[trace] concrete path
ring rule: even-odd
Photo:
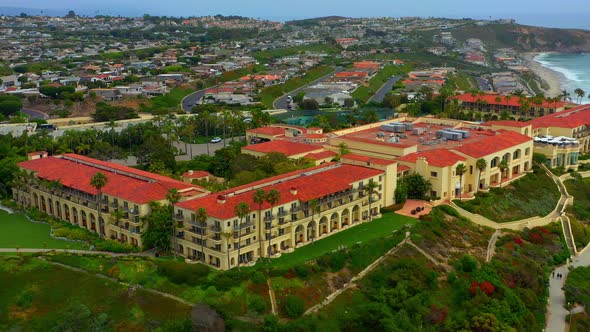
[[[491,237],[488,245],[486,257],[486,262],[489,263],[493,257],[495,253],[496,245],[497,238],[503,234],[500,230],[496,230]]]
[[[0,252],[7,253],[12,253],[10,252],[19,253],[48,253],[52,252],[67,253],[83,254],[88,255],[107,255],[113,257],[130,256],[151,257],[155,257],[155,250],[153,249],[146,251],[138,253],[118,253],[103,251],[80,250],[66,249],[50,249],[28,248],[0,248]]]
[[[415,244],[410,239],[406,242],[413,247],[418,251],[424,256],[436,265],[443,267],[445,270],[449,271],[453,270],[451,269],[453,268],[444,262],[441,262],[437,260],[432,256],[419,247]]]
[[[553,272],[555,276],[561,274],[562,278],[558,279],[552,275],[550,276],[549,289],[549,296],[547,308],[547,314],[546,331],[551,332],[561,332],[565,331],[567,326],[566,321],[569,312],[565,309],[566,303],[564,291],[562,289],[569,273],[569,267],[590,266],[590,250],[584,250],[580,256],[574,258],[572,262],[556,268]],[[577,312],[582,309],[576,309],[575,311]]]
[[[373,102],[382,103],[384,99],[385,96],[392,91],[393,85],[394,85],[403,77],[401,76],[394,76],[387,80],[373,96],[369,98],[368,102]]]
[[[269,297],[271,304],[271,311],[273,315],[278,315],[276,300],[275,293],[274,295],[274,290],[272,284],[271,278],[268,275],[267,278],[267,285],[269,289]]]
[[[136,288],[143,289],[148,292],[155,294],[175,300],[175,301],[183,303],[189,306],[193,306],[195,304],[186,300],[171,294],[148,288],[144,288],[144,287],[140,285],[130,284],[123,282],[115,278],[110,277],[100,274],[94,274],[87,271],[83,269],[67,265],[60,263],[47,260],[43,258],[39,258],[51,264],[65,268],[77,272],[95,276],[104,279],[126,286],[130,288]]]

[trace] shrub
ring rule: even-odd
[[[260,314],[261,313],[263,313],[266,309],[266,303],[263,297],[259,295],[255,294],[254,295],[250,295],[248,299],[248,304],[249,308],[255,311]]]
[[[300,278],[305,278],[309,276],[309,275],[313,273],[313,269],[311,266],[307,265],[299,265],[301,266],[296,266],[294,270]]]
[[[239,286],[240,283],[246,279],[247,275],[237,271],[231,270],[216,275],[212,282],[210,282],[210,285],[215,286],[216,289],[220,291],[225,291],[231,289],[232,287]]]
[[[461,267],[463,271],[468,273],[472,272],[476,270],[478,265],[478,261],[473,257],[469,255],[464,255],[461,259]]]
[[[34,293],[31,289],[26,289],[19,293],[16,298],[15,302],[21,309],[25,309],[31,306],[33,299]]]
[[[93,243],[95,250],[102,251],[106,251],[110,252],[121,253],[138,252],[139,248],[126,243],[121,243],[116,241],[110,240],[98,240]]]
[[[262,272],[258,271],[257,271],[252,274],[251,281],[255,284],[262,284],[266,283],[266,278]]]
[[[158,275],[159,274],[167,278],[172,282],[176,284],[185,284],[194,286],[200,284],[203,279],[206,278],[209,273],[209,269],[207,266],[200,264],[190,264],[174,261],[162,261],[160,260],[156,262]]]
[[[294,318],[300,317],[305,311],[305,302],[300,297],[293,295],[289,295],[285,300],[284,304],[285,310],[285,311],[289,317]]]

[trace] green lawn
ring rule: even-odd
[[[403,66],[403,67],[392,65],[388,65],[379,71],[374,77],[370,79],[368,87],[362,85],[357,88],[352,94],[352,98],[365,102],[369,100],[382,86],[386,82],[394,75],[402,75],[406,73],[409,69],[409,67]]]
[[[78,272],[52,265],[37,258],[25,257],[0,258],[0,284],[10,286],[0,288],[0,330],[44,331],[69,329],[56,329],[56,324],[68,322],[76,330],[82,331],[93,330],[131,330],[136,331],[145,330],[148,325],[158,325],[169,320],[189,319],[190,307],[174,300],[139,289],[131,292],[126,286],[89,274]],[[102,329],[94,329],[101,314],[107,317]]]
[[[66,249],[86,249],[89,247],[85,243],[60,240],[50,237],[50,226],[47,224],[30,222],[24,215],[20,213],[10,214],[0,209],[0,248],[14,248],[18,246],[20,248],[41,248]]]
[[[557,186],[549,176],[547,176],[543,170],[536,166],[534,166],[534,173],[528,174],[524,177],[503,188],[492,188],[489,193],[478,193],[475,199],[467,201],[453,201],[459,206],[473,213],[479,214],[491,220],[499,222],[506,222],[524,219],[536,216],[544,216],[548,214],[555,208],[560,196]]]
[[[287,93],[295,90],[320,78],[335,70],[331,67],[327,66],[320,66],[311,69],[306,72],[304,76],[300,76],[289,79],[285,83],[272,86],[263,89],[260,95],[262,103],[268,108],[273,108],[273,103],[275,99]]]
[[[590,223],[590,178],[585,178],[583,179],[574,179],[565,181],[564,183],[566,186],[567,190],[570,195],[574,196],[574,202],[572,207],[568,207],[568,212],[572,213],[576,218],[585,223]]]
[[[314,44],[310,45],[306,45],[284,48],[262,51],[255,52],[253,55],[259,62],[264,63],[268,63],[273,59],[302,53],[307,52],[324,52],[328,54],[334,54],[340,52],[339,48],[331,44]]]
[[[392,235],[393,231],[399,230],[407,224],[415,225],[417,219],[412,218],[391,213],[385,213],[382,218],[376,219],[371,222],[366,222],[335,234],[323,239],[319,240],[297,249],[292,253],[284,254],[280,257],[272,260],[271,266],[276,267],[290,267],[302,264],[338,249],[338,247],[343,245],[348,247],[360,242],[365,242]]]

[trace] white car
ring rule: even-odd
[[[221,142],[222,139],[219,137],[214,137],[211,141],[211,143],[217,143]]]

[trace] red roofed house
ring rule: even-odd
[[[381,65],[380,63],[372,61],[363,61],[359,62],[355,62],[353,65],[354,69],[367,70],[371,72],[375,72],[379,70]]]
[[[578,158],[580,154],[585,154],[590,152],[590,105],[582,105],[577,107],[560,112],[548,115],[532,120],[528,123],[532,124],[533,134],[536,138],[535,147],[535,153],[542,153],[548,158],[547,163],[549,167],[562,167],[569,169],[577,170],[578,166]],[[569,142],[565,143],[565,138],[570,138]],[[560,139],[562,142],[557,143]]]
[[[535,99],[515,96],[504,96],[496,94],[473,94],[467,93],[455,97],[461,104],[463,110],[489,113],[494,114],[495,119],[499,118],[503,112],[507,112],[510,117],[516,120],[520,120],[533,118],[555,113],[561,112],[565,110],[565,103],[561,101],[539,100],[538,104]]]
[[[382,205],[383,171],[359,166],[328,163],[313,168],[288,173],[202,197],[175,204],[175,215],[181,216],[185,227],[178,242],[181,254],[190,259],[204,261],[207,265],[224,270],[235,267],[239,264],[253,264],[258,258],[270,255],[276,257],[284,252],[290,252],[317,239],[329,236],[339,231],[371,220],[370,214],[377,218]],[[280,193],[279,201],[272,206],[267,202],[262,204],[260,214],[254,200],[254,193],[260,189],[269,192],[272,188]],[[237,217],[233,209],[240,203],[247,203],[251,210],[243,219]],[[208,219],[203,223],[196,221],[196,211],[202,207],[207,211]],[[364,188],[371,180],[378,184],[372,195],[373,201],[369,203],[369,195]],[[238,246],[240,246],[240,254],[238,258]],[[231,237],[221,236],[230,233]],[[205,240],[208,245],[201,245]]]
[[[32,174],[42,183],[50,181],[58,181],[61,185],[56,189],[51,189],[38,183],[31,184],[29,188],[13,188],[14,200],[23,206],[34,207],[53,216],[97,233],[102,237],[116,240],[136,246],[141,246],[141,234],[145,227],[140,218],[151,211],[149,203],[155,201],[167,204],[166,195],[170,189],[176,188],[184,199],[201,196],[208,193],[205,189],[163,176],[108,162],[98,160],[75,154],[67,154],[24,161],[16,164],[22,169]],[[99,172],[104,174],[108,180],[106,184],[101,190],[101,201],[98,207],[98,190],[91,185],[91,178]],[[122,216],[118,222],[111,214],[116,211],[122,211]]]
[[[276,152],[281,153],[292,159],[300,159],[311,153],[320,153],[326,151],[322,146],[310,144],[294,142],[286,140],[276,140],[272,141],[249,145],[241,148],[241,153],[248,154],[260,157],[272,152]]]

